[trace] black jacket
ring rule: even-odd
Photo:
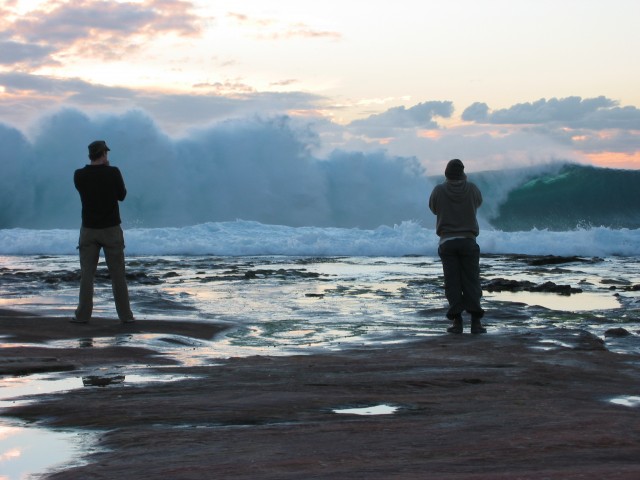
[[[111,227],[121,224],[118,201],[124,201],[127,191],[120,170],[116,167],[105,165],[88,165],[74,172],[74,184],[80,195],[82,206],[82,227],[99,229]]]

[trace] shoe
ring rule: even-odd
[[[474,334],[482,334],[487,332],[486,328],[483,327],[479,318],[472,318],[471,323],[471,333]]]
[[[69,319],[70,324],[71,323],[83,324],[87,324],[88,322],[89,321],[85,321],[79,320],[74,316]]]
[[[455,316],[454,316],[452,325],[448,328],[447,327],[447,332],[457,334],[461,334],[463,331],[462,318],[460,314],[459,314]]]
[[[131,319],[121,320],[121,324],[130,324],[135,323],[135,319],[133,318],[129,318]]]

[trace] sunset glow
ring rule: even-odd
[[[612,168],[627,169],[636,169],[640,168],[640,152],[636,152],[629,154],[625,153],[608,152],[604,153],[592,153],[586,155],[593,164]]]

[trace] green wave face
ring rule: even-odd
[[[526,231],[534,228],[561,231],[600,226],[616,229],[626,228],[633,229],[640,228],[640,171],[610,169],[576,165],[566,165],[557,172],[542,175],[526,182],[510,191],[505,201],[499,206],[496,216],[490,220],[491,226],[504,231]]]

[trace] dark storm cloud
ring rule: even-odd
[[[437,129],[438,125],[433,117],[440,117],[447,118],[451,116],[453,112],[453,103],[449,101],[432,101],[418,104],[409,108],[402,106],[392,108],[382,113],[369,116],[368,118],[354,121],[348,126],[354,129],[370,136],[383,137],[391,136],[396,129]]]
[[[640,110],[634,106],[619,107],[617,102],[602,96],[594,98],[583,99],[580,97],[574,96],[561,99],[553,98],[548,100],[544,99],[529,103],[520,103],[509,108],[491,111],[485,103],[475,103],[465,109],[462,115],[463,120],[481,123],[507,125],[529,124],[546,125],[556,125],[560,124],[568,128],[587,128],[595,130],[606,129],[640,129]]]

